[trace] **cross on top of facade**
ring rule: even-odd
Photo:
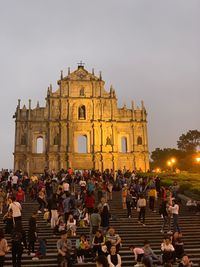
[[[82,59],[78,64],[77,62],[78,66],[79,67],[84,67],[85,63],[82,62]]]

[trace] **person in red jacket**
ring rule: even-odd
[[[18,191],[16,193],[16,201],[22,203],[20,202],[24,202],[25,198],[25,194],[21,187],[18,187]]]
[[[95,201],[94,194],[91,192],[87,192],[86,198],[85,201],[85,205],[88,210],[89,215],[90,214],[92,213],[94,209]]]

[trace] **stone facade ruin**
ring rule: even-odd
[[[83,64],[79,64],[77,70],[71,73],[68,69],[68,75],[64,78],[62,71],[58,85],[58,89],[53,92],[51,86],[48,88],[45,107],[40,107],[39,102],[35,108],[31,108],[31,100],[29,100],[29,106],[20,107],[20,100],[18,100],[18,105],[14,116],[16,125],[15,130],[14,169],[16,170],[20,169],[25,170],[30,174],[37,173],[43,173],[45,168],[57,170],[70,168],[77,169],[97,169],[101,170],[110,169],[116,170],[125,168],[130,170],[139,169],[146,171],[149,169],[149,157],[147,127],[147,113],[145,109],[143,101],[141,107],[134,108],[133,100],[131,110],[125,106],[121,108],[117,108],[117,99],[115,91],[111,86],[109,92],[105,90],[103,81],[100,73],[99,77],[95,76],[94,71],[90,73],[84,68]]]

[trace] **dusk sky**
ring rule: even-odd
[[[99,1],[93,0],[50,0],[46,1],[38,0],[31,1],[23,0],[1,1],[0,16],[0,95],[1,99],[0,112],[1,129],[0,134],[0,167],[9,168],[13,167],[14,134],[15,124],[12,117],[15,112],[18,98],[22,100],[21,105],[26,104],[28,107],[28,99],[32,99],[32,107],[36,105],[37,100],[44,106],[47,88],[51,82],[56,91],[61,69],[66,75],[68,66],[72,71],[77,68],[77,64],[81,59],[85,64],[85,68],[90,71],[94,68],[97,76],[101,70],[103,79],[106,83],[106,90],[112,84],[116,91],[120,108],[124,102],[131,108],[131,100],[134,99],[136,105],[141,105],[141,100],[144,100],[148,115],[149,137],[149,147],[151,151],[158,147],[176,147],[176,142],[181,134],[194,129],[200,130],[200,0],[103,0]]]

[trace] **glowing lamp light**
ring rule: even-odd
[[[169,160],[167,163],[168,166],[171,166],[172,164],[171,160],[170,162]]]
[[[175,163],[176,161],[175,157],[174,159],[173,157],[171,160],[171,163]]]
[[[197,157],[196,160],[197,163],[200,163],[200,157]]]

